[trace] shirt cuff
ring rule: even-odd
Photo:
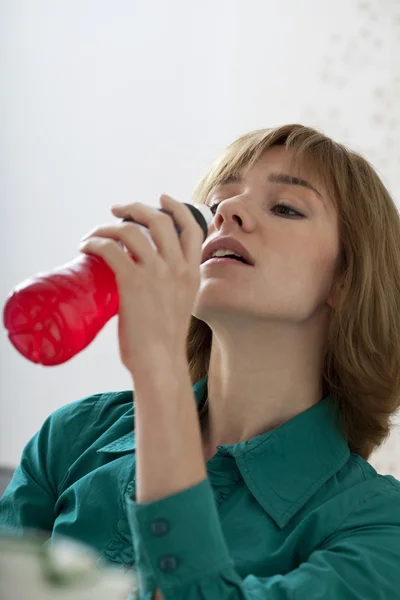
[[[136,558],[136,566],[141,596],[146,597],[156,589],[167,592],[216,573],[232,563],[224,537],[211,485],[208,478],[201,482],[176,494],[148,503],[138,503],[127,493],[126,500],[129,522],[131,530]]]

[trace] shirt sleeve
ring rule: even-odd
[[[70,403],[54,411],[45,421],[41,427],[26,444],[22,452],[20,462],[15,471],[11,480],[0,501],[0,528],[23,529],[35,528],[48,532],[52,531],[55,518],[54,509],[62,482],[66,475],[73,456],[78,452],[77,439],[92,412],[93,407],[100,394]]]
[[[224,538],[210,482],[206,480],[177,494],[147,504],[139,504],[127,495],[126,500],[137,559],[136,563],[140,600],[152,600],[156,589],[160,590],[165,600],[375,600],[400,600],[400,492],[395,488],[378,492],[361,499],[359,508],[345,519],[338,531],[309,556],[308,560],[292,571],[263,578],[250,574],[243,578],[239,576],[231,559]]]

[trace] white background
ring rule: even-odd
[[[400,199],[400,2],[396,0],[287,0],[279,2],[275,0],[87,0],[0,0],[0,121],[1,125],[0,196],[1,306],[14,286],[40,271],[50,270],[77,257],[80,238],[97,224],[116,221],[109,211],[110,204],[139,201],[158,206],[159,193],[163,191],[184,202],[209,164],[229,142],[248,130],[294,122],[315,126],[362,153],[371,160],[395,197]],[[114,317],[84,351],[57,368],[34,365],[17,353],[3,332],[0,343],[0,464],[17,466],[23,446],[55,408],[93,393],[130,388],[130,376],[118,360],[117,321]],[[396,429],[387,443],[369,460],[379,471],[400,477],[400,435]]]

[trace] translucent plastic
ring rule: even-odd
[[[11,342],[23,356],[33,362],[48,366],[58,365],[67,361],[82,350],[92,341],[108,320],[118,312],[118,292],[114,274],[102,258],[92,255],[83,255],[49,273],[40,273],[34,277],[26,280],[16,287],[8,299],[4,309],[4,324]]]
[[[41,273],[24,281],[15,288],[9,296],[5,305],[3,315],[4,326],[11,342],[18,352],[30,361],[46,366],[52,366],[64,363],[88,346],[111,317],[118,313],[119,305],[118,290],[114,274],[102,258],[87,254],[82,255],[50,272]],[[193,205],[187,205],[203,229],[205,239],[207,235],[207,224],[213,219],[208,207],[201,206],[201,211],[194,209]],[[136,259],[131,255],[132,260]]]

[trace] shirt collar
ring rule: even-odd
[[[348,459],[350,454],[348,443],[330,395],[327,395],[318,403],[279,426],[249,440],[231,445],[218,446],[217,455],[229,455],[235,458],[237,466],[249,490],[262,507],[274,520],[279,527],[283,528],[317,490],[341,469]],[[134,451],[137,445],[133,429],[129,432],[101,448],[96,452],[127,452]],[[206,398],[208,377],[207,376],[194,384],[193,389],[195,400],[199,410]],[[132,407],[124,418],[132,428]],[[118,420],[111,428],[115,428],[115,434],[122,429]],[[111,438],[109,429],[107,437]]]
[[[339,417],[329,393],[315,405],[279,426],[249,440],[231,445],[218,446],[218,453],[233,456],[247,486],[253,495],[266,512],[271,516],[279,527],[284,527],[289,521],[312,496],[320,488],[343,467],[350,455],[347,439],[341,426]],[[206,397],[208,376],[193,385],[193,390],[198,408],[202,405]]]

